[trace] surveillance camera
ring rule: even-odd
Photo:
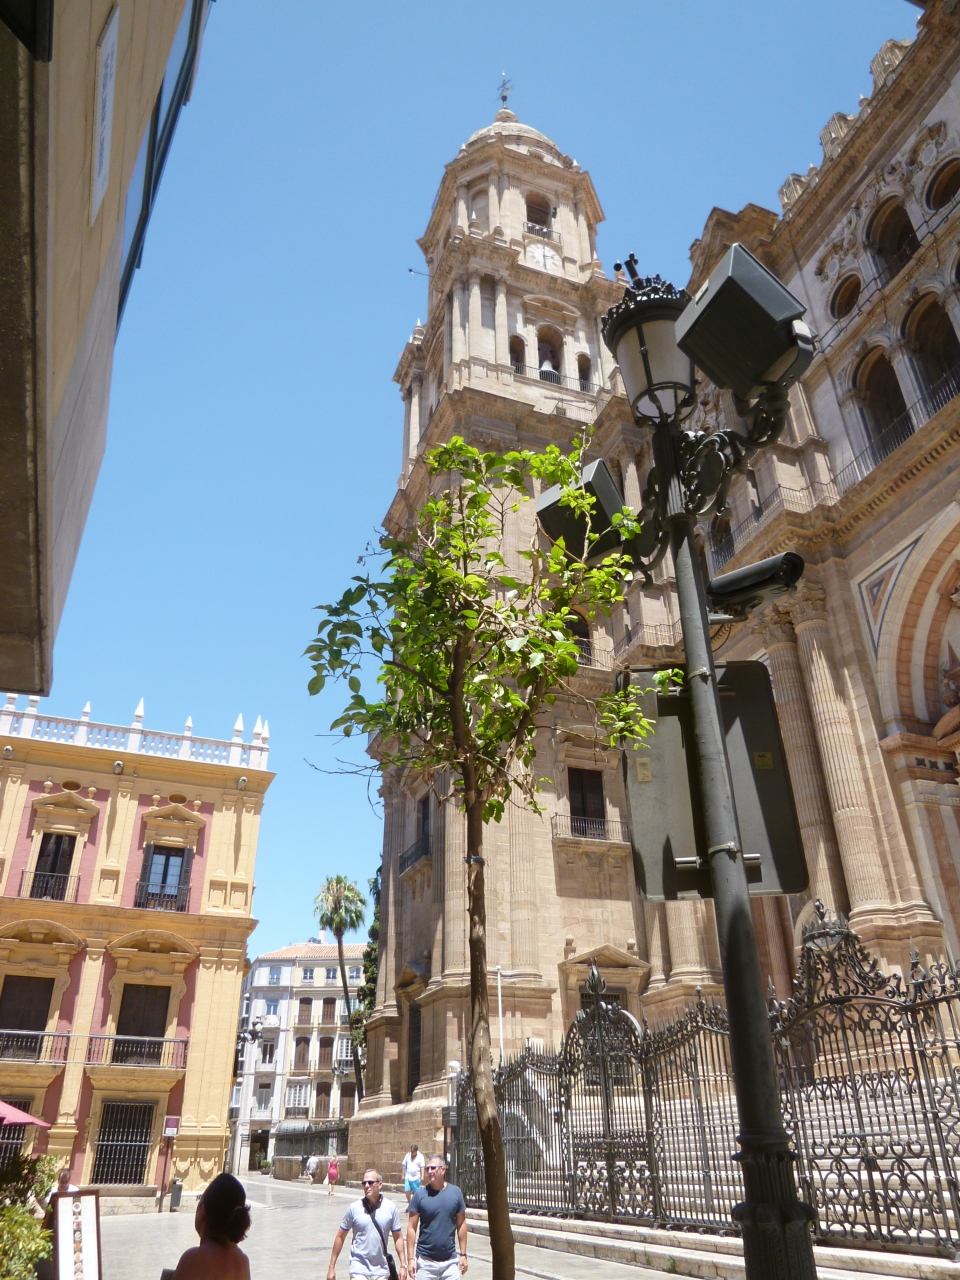
[[[2,755],[4,759],[11,759],[14,754],[14,750],[12,746],[8,744],[4,746],[2,751]]]
[[[246,788],[248,780],[246,776],[241,776],[238,781],[237,786],[238,790],[242,790]]]
[[[711,579],[706,587],[708,605],[719,612],[740,616],[757,606],[792,590],[804,571],[804,560],[795,552],[787,552]]]
[[[118,775],[122,774],[124,770],[124,764],[122,760],[116,760],[113,765],[113,772]]]

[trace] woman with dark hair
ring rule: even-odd
[[[174,1280],[250,1280],[249,1259],[237,1246],[249,1231],[251,1219],[242,1184],[230,1174],[222,1173],[210,1183],[198,1201],[194,1225],[200,1237],[200,1245],[183,1252],[174,1275]]]

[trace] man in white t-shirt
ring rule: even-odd
[[[364,1196],[350,1204],[342,1220],[334,1241],[326,1280],[336,1280],[336,1265],[348,1231],[352,1230],[349,1273],[351,1277],[363,1277],[367,1280],[385,1280],[389,1275],[387,1256],[387,1238],[392,1233],[395,1247],[400,1263],[399,1278],[403,1280],[406,1273],[406,1249],[397,1208],[393,1202],[382,1195],[382,1180],[377,1169],[368,1169],[362,1177]]]
[[[425,1163],[424,1158],[419,1152],[417,1143],[413,1143],[408,1154],[403,1159],[403,1170],[404,1188],[408,1206],[413,1194],[420,1189],[422,1182],[422,1173]]]

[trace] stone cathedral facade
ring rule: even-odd
[[[808,562],[798,593],[715,636],[716,660],[761,659],[770,669],[811,878],[808,896],[753,900],[763,964],[778,993],[788,992],[797,940],[817,897],[846,915],[887,967],[960,949],[960,17],[953,0],[933,0],[920,14],[915,41],[886,43],[872,62],[873,91],[855,116],[836,114],[822,131],[823,163],[782,186],[780,214],[751,204],[735,214],[715,208],[691,252],[693,292],[732,241],[745,243],[804,301],[822,349],[792,396],[788,430],[734,485],[727,513],[702,522],[703,556],[711,575],[793,548]],[[421,246],[430,272],[428,315],[404,348],[396,374],[405,405],[402,476],[386,524],[399,529],[426,494],[424,451],[454,434],[496,449],[566,444],[585,426],[635,508],[651,461],[649,435],[634,426],[616,369],[600,338],[599,319],[623,291],[596,257],[596,229],[603,215],[592,181],[559,147],[504,108],[447,166]],[[583,750],[566,732],[575,711],[559,703],[537,739],[545,816],[513,809],[486,833],[492,1039],[498,1048],[497,980],[502,988],[504,1052],[558,1042],[580,1006],[582,984],[593,962],[626,1008],[653,1018],[671,1016],[701,989],[720,994],[716,937],[709,903],[644,903],[636,890],[618,756]],[[463,819],[411,774],[386,777],[380,972],[377,1008],[368,1026],[367,1095],[351,1128],[351,1154],[437,1141],[450,1062],[464,1059],[469,1021]],[[637,580],[617,615],[583,624],[578,694],[607,689],[615,667],[683,659],[670,561],[645,586]],[[733,398],[704,382],[693,425],[737,425]],[[534,536],[534,503],[516,521],[517,546]],[[641,269],[653,273],[657,263],[641,253]]]

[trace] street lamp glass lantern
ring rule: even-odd
[[[637,278],[626,291],[623,300],[609,310],[602,323],[604,339],[619,365],[626,393],[635,417],[641,422],[654,423],[665,419],[683,420],[695,407],[696,374],[693,360],[681,351],[676,340],[675,325],[689,299],[684,292],[656,276],[644,279]]]

